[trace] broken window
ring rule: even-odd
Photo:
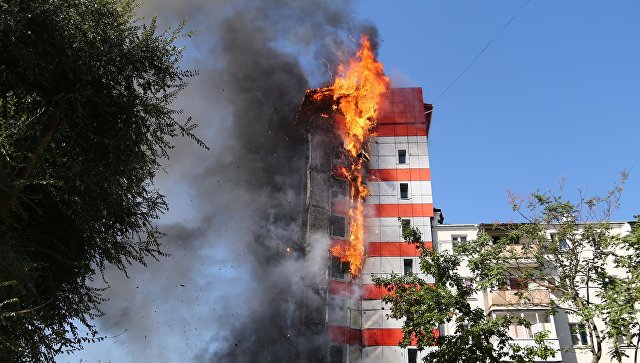
[[[340,257],[331,255],[331,277],[337,279],[344,279],[346,274],[350,273],[350,263],[341,261]]]
[[[407,157],[407,153],[406,150],[398,150],[398,164],[406,164]]]
[[[346,236],[346,218],[343,216],[338,216],[332,215],[331,218],[331,226],[330,224],[331,232],[331,236],[345,238]]]
[[[409,188],[408,183],[400,183],[400,198],[403,199],[408,199],[409,197]]]
[[[343,179],[332,178],[331,183],[331,197],[335,199],[336,198],[344,198],[348,196],[348,188],[347,181]]]

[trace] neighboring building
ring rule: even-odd
[[[534,344],[532,337],[537,332],[545,330],[551,333],[547,343],[558,350],[558,354],[546,361],[551,362],[583,363],[591,362],[591,354],[586,346],[590,344],[586,331],[576,318],[569,313],[561,309],[552,315],[548,314],[550,304],[554,298],[553,294],[548,290],[532,283],[524,283],[521,279],[513,278],[505,282],[505,286],[497,291],[479,293],[470,299],[473,307],[481,307],[488,315],[495,316],[506,314],[519,314],[531,322],[531,329],[526,329],[521,326],[511,326],[509,333],[516,343],[525,346]],[[441,251],[447,251],[454,254],[454,246],[477,238],[479,231],[498,236],[501,230],[500,225],[492,224],[441,224],[434,227],[434,247]],[[611,222],[612,233],[623,235],[628,233],[631,229],[631,224],[627,222]],[[467,256],[461,255],[462,262],[459,272],[463,277],[467,275],[469,283],[473,284],[472,275],[467,266]],[[529,303],[522,304],[516,292],[527,289],[529,296]],[[632,357],[622,362],[632,362],[635,346],[630,346],[627,353]],[[605,346],[601,362],[608,362],[607,352],[609,347]],[[451,333],[455,327],[445,325],[443,334]],[[551,229],[547,231],[549,239],[555,238],[555,230]]]

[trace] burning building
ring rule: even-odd
[[[389,88],[389,83],[368,47],[368,43],[365,38],[355,60],[344,68],[333,86],[308,91],[298,117],[298,122],[306,132],[308,148],[307,156],[305,214],[303,218],[303,234],[304,248],[310,251],[316,235],[329,234],[332,245],[325,255],[327,268],[320,274],[307,273],[305,280],[308,288],[303,304],[303,323],[309,332],[326,332],[327,342],[306,350],[305,362],[383,362],[414,363],[420,360],[420,352],[413,348],[403,349],[397,346],[402,336],[402,321],[385,318],[391,308],[380,300],[386,291],[375,287],[371,278],[376,275],[419,273],[418,254],[414,245],[403,242],[402,227],[410,225],[418,228],[429,246],[432,234],[431,226],[440,217],[434,215],[427,148],[432,106],[423,102],[422,88]]]

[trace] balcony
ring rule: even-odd
[[[501,257],[507,257],[517,259],[520,264],[527,261],[530,261],[530,263],[535,263],[535,256],[538,249],[538,245],[526,244],[515,244],[511,245],[508,245],[503,252],[499,253]]]
[[[550,362],[558,362],[562,361],[562,357],[560,351],[560,345],[558,339],[545,339],[545,344],[556,351],[555,355],[543,361]],[[513,338],[512,343],[518,345],[522,347],[535,346],[536,344],[534,339],[522,338]],[[504,361],[508,361],[508,359],[503,359]]]
[[[550,295],[548,290],[542,289],[536,289],[532,290],[504,290],[491,292],[489,295],[489,304],[490,308],[501,307],[508,307],[539,306],[545,306],[550,304]]]

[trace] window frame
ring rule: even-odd
[[[406,276],[413,275],[414,273],[414,259],[412,258],[407,258],[403,259],[403,275]]]
[[[411,199],[410,189],[409,187],[409,183],[399,183],[399,199],[406,200]],[[406,187],[406,194],[404,197],[403,194],[403,186]]]
[[[418,363],[419,356],[418,355],[419,352],[417,348],[407,348],[407,362],[410,363]],[[412,360],[412,354],[414,359],[415,357],[415,360]]]
[[[572,346],[577,347],[584,347],[590,344],[589,340],[590,340],[584,323],[576,322],[568,322],[569,327],[570,337]],[[576,340],[579,341],[579,344],[576,344]]]
[[[330,226],[329,224],[330,232],[329,230],[330,237],[334,237],[340,239],[347,239],[347,238],[349,234],[348,227],[349,227],[347,217],[342,215],[332,214],[330,217]],[[336,235],[334,232],[334,218],[341,218],[344,222],[344,235]]]
[[[396,161],[397,164],[400,165],[405,165],[409,164],[408,159],[408,150],[406,149],[397,149],[396,156],[397,156]],[[405,155],[401,155],[401,151],[403,154]]]

